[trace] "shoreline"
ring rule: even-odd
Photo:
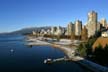
[[[75,56],[75,49],[74,48],[67,47],[63,45],[60,45],[60,44],[49,43],[50,42],[42,41],[43,40],[31,39],[32,41],[31,42],[35,42],[27,45],[38,46],[40,45],[40,46],[51,46],[57,48],[63,51],[66,55],[68,57],[68,59],[70,59],[71,61],[75,61],[77,63],[87,68],[90,70],[94,71],[94,72],[108,72],[108,68],[107,67],[105,67],[98,64],[97,64],[91,61],[89,61],[89,60],[85,59],[83,57],[80,57],[80,56]],[[36,42],[40,42],[36,44]],[[38,45],[38,44],[40,44]],[[30,40],[29,40],[30,41]]]
[[[66,57],[67,55],[69,59],[70,57],[70,59],[73,58],[74,55],[72,55],[76,53],[75,52],[76,47],[74,45],[74,48],[71,48],[65,45],[61,45],[56,43],[62,43],[60,42],[52,42],[52,43],[45,41],[40,40],[35,38],[36,39],[32,39],[32,38],[28,40],[27,41],[29,42],[25,45],[32,46],[49,46],[60,49],[61,50],[65,53]],[[70,42],[69,41],[69,43],[70,43]]]

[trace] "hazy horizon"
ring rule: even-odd
[[[0,33],[5,32],[9,32],[18,30],[23,28],[30,27],[35,27],[40,26],[38,27],[45,26],[61,26],[66,27],[69,22],[73,22],[78,19],[80,20],[85,24],[87,20],[87,14],[88,12],[93,10],[97,12],[98,14],[98,21],[102,18],[106,18],[108,20],[108,13],[107,9],[108,5],[108,1],[106,0],[98,1],[100,0],[0,0]]]

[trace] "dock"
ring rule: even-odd
[[[72,60],[65,57],[62,58],[52,59],[49,58],[44,60],[44,63],[47,64],[55,63],[56,62],[67,61]]]

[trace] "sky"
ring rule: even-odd
[[[108,0],[0,0],[0,33],[3,32],[9,32],[21,29],[22,28],[34,27],[49,26],[61,26],[66,27],[69,22],[73,22],[73,24],[75,20],[80,20],[85,24],[87,20],[87,13],[93,10],[97,12],[98,14],[98,21],[102,18],[106,18],[108,21]]]

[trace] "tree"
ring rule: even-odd
[[[59,33],[57,36],[57,41],[61,41],[60,40],[61,35]]]
[[[87,30],[85,26],[84,27],[82,30],[81,35],[81,39],[85,41],[86,39],[87,41],[88,35]]]
[[[75,38],[75,33],[73,31],[71,34],[71,40],[74,40]]]
[[[95,50],[93,54],[94,54],[94,60],[99,63],[103,65],[104,65],[105,60],[106,60],[105,54],[105,50],[100,43],[99,46],[95,48]]]
[[[81,43],[78,48],[77,51],[80,55],[80,56],[85,57],[87,54],[86,49],[87,51],[87,49],[84,44],[85,43]]]

